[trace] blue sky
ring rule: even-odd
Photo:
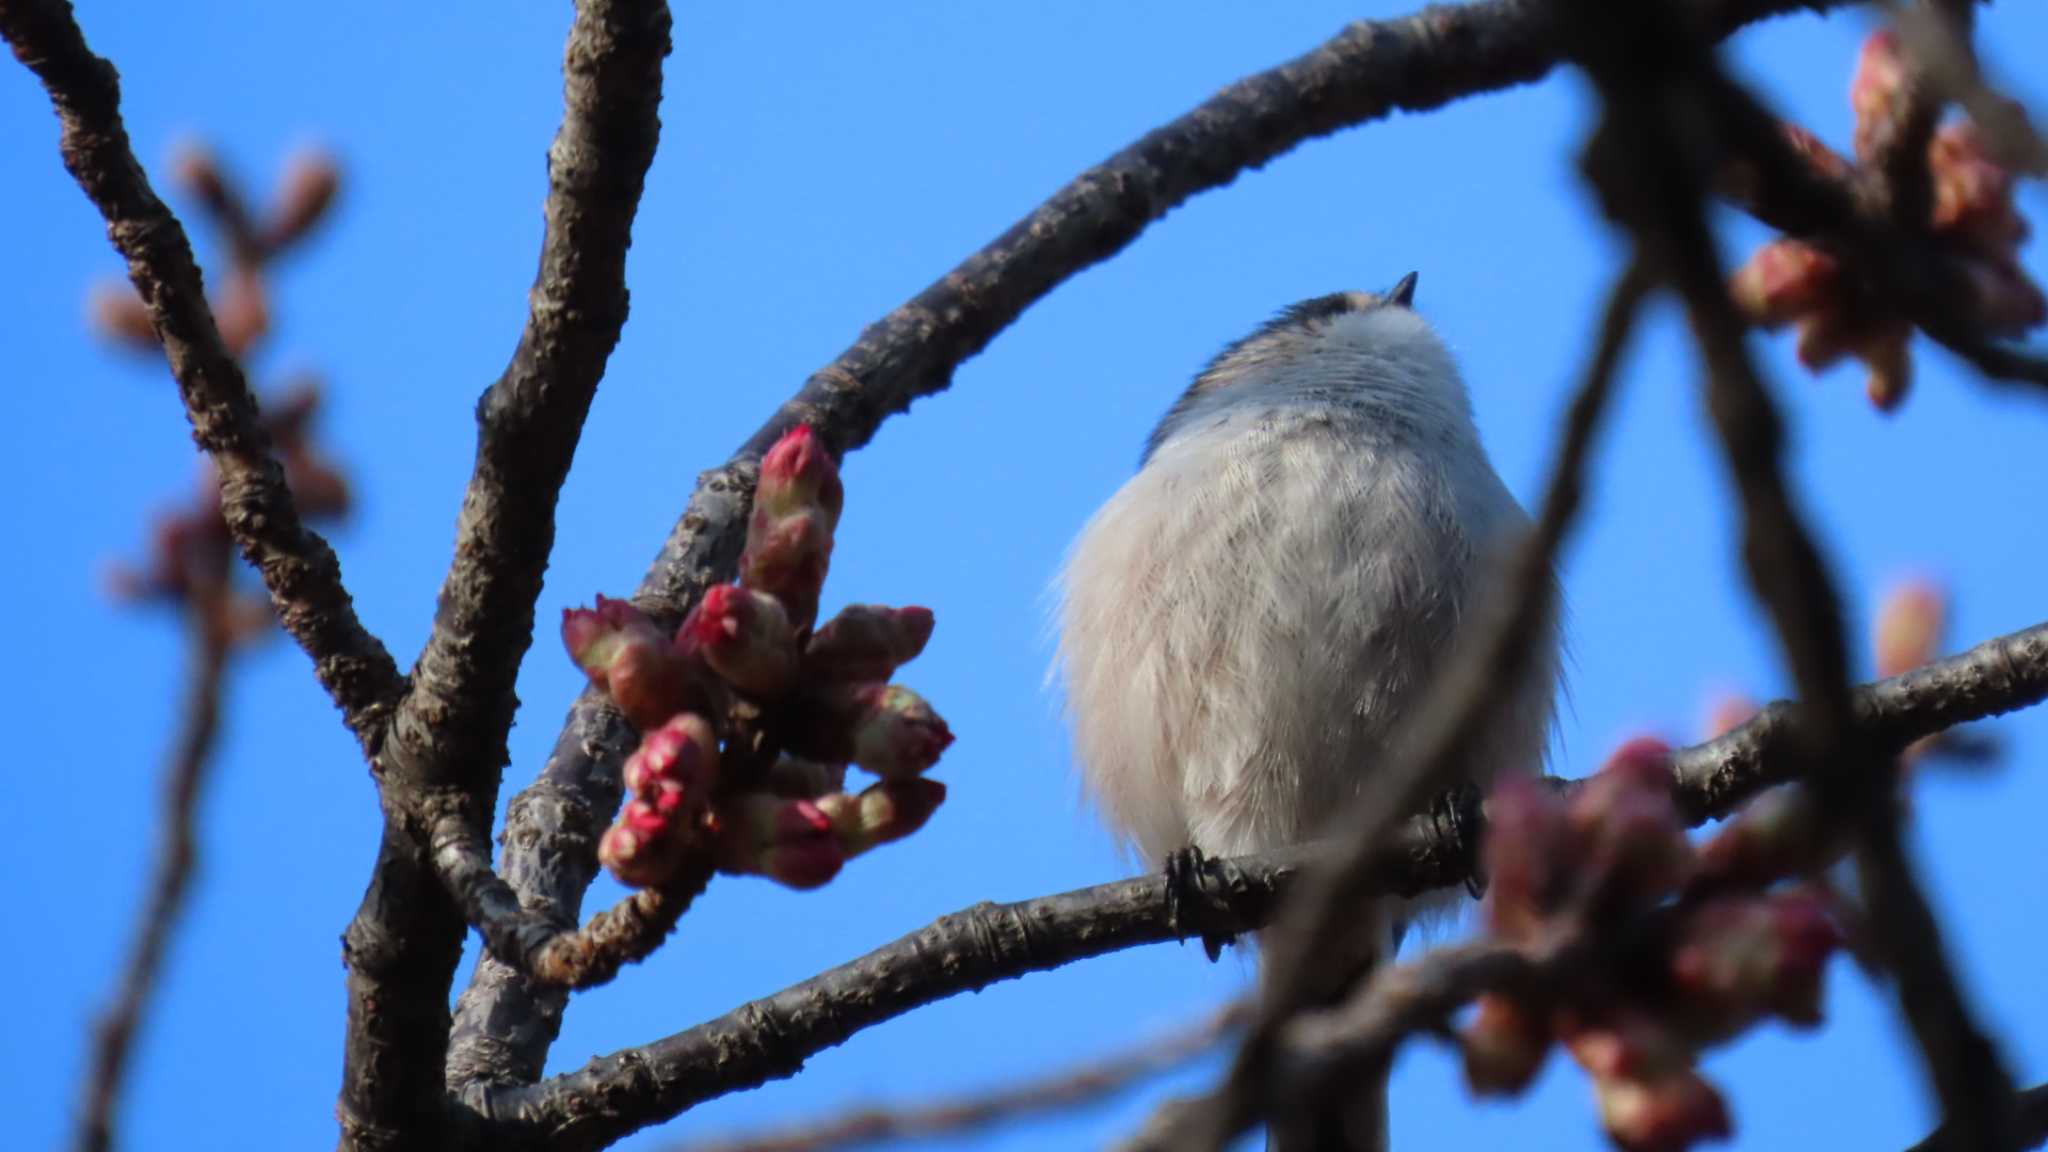
[[[809,895],[721,880],[658,957],[574,1002],[550,1070],[697,1023],[978,900],[1023,898],[1117,877],[1129,869],[1080,803],[1045,672],[1044,586],[1083,519],[1131,472],[1145,431],[1212,350],[1291,300],[1421,272],[1418,302],[1461,356],[1496,467],[1530,502],[1616,250],[1571,167],[1590,109],[1583,83],[1566,77],[1321,140],[1176,212],[1117,259],[1062,288],[847,464],[849,499],[827,597],[932,605],[937,637],[904,678],[934,699],[961,737],[940,768],[952,796],[929,828]],[[633,587],[703,468],[722,460],[811,369],[1077,172],[1236,77],[1312,47],[1349,19],[1398,4],[680,4],[656,159],[628,263],[634,306],[566,488],[540,615]],[[536,257],[568,4],[296,5],[240,0],[80,0],[87,36],[121,67],[131,134],[161,188],[176,139],[202,133],[258,188],[298,142],[326,141],[349,165],[337,219],[276,276],[278,327],[256,376],[314,366],[331,382],[325,437],[358,480],[362,514],[334,539],[364,620],[408,663],[426,636],[472,451],[471,405],[513,351]],[[16,753],[0,784],[16,946],[0,950],[0,983],[18,990],[0,1051],[19,1146],[50,1146],[69,1124],[89,1015],[107,992],[152,851],[157,777],[183,665],[173,621],[106,602],[100,571],[140,550],[148,514],[185,493],[195,461],[162,367],[100,347],[82,322],[87,286],[120,271],[95,214],[59,166],[47,100],[12,61],[0,68],[0,251],[1,486],[17,559],[0,573],[14,651],[0,682]],[[378,826],[371,783],[301,654],[280,640],[240,663],[204,824],[204,872],[140,1049],[126,1125],[132,1149],[301,1149],[331,1144],[343,1005],[338,939],[366,881]],[[1691,736],[1714,689],[1781,690],[1771,644],[1738,580],[1721,469],[1703,439],[1696,374],[1674,315],[1661,306],[1636,348],[1585,524],[1566,561],[1574,682],[1558,768],[1577,775],[1628,734]],[[1935,572],[1959,591],[1956,639],[1967,642],[2041,621],[2048,407],[1970,382],[1947,357],[1922,348],[1920,388],[1898,418],[1873,413],[1853,369],[1809,379],[1774,339],[1758,342],[1790,413],[1800,485],[1865,631],[1875,590],[1903,571]],[[795,1120],[855,1101],[926,1098],[1062,1066],[1198,1012],[1244,985],[1248,964],[1155,947],[1000,986],[862,1034],[791,1081],[708,1105],[628,1147]],[[2035,976],[2048,931],[2018,895],[2042,890],[2048,716],[2001,723],[2012,756],[2000,777],[1927,779],[1913,837],[1976,998],[2024,1081],[2048,1078],[2048,1011]],[[1929,1102],[1884,1001],[1843,965],[1819,1036],[1768,1029],[1708,1061],[1733,1104],[1740,1148],[1904,1147],[1929,1125]],[[1585,1080],[1559,1059],[1526,1100],[1472,1107],[1443,1052],[1417,1047],[1396,1075],[1395,1140],[1411,1148],[1600,1147]],[[1747,36],[1736,54],[1745,74],[1826,139],[1845,145],[1858,17],[1788,19]],[[579,678],[548,633],[523,667],[507,797],[537,771]],[[1214,1064],[1123,1101],[971,1143],[999,1149],[1096,1146],[1132,1126],[1163,1087],[1198,1083]],[[2048,32],[2041,7],[2003,3],[1980,17],[1989,57],[2016,68]],[[1729,220],[1731,254],[1761,234]]]

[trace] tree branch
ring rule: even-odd
[[[662,0],[580,0],[564,54],[564,118],[550,150],[545,239],[528,322],[510,366],[480,402],[477,461],[459,519],[455,555],[443,587],[435,628],[393,719],[391,738],[378,766],[386,820],[372,881],[343,941],[348,969],[349,1017],[339,1111],[344,1149],[437,1148],[445,1106],[445,1062],[450,1023],[447,1001],[466,927],[461,908],[439,883],[428,848],[430,829],[445,818],[462,822],[481,840],[488,831],[516,702],[512,685],[531,638],[534,607],[554,533],[554,508],[597,383],[626,316],[624,262],[633,218],[658,136],[662,62],[669,49],[669,13]]]
[[[1213,1049],[1241,1024],[1248,1005],[1237,1001],[1196,1024],[1039,1080],[1029,1081],[958,1099],[897,1109],[866,1107],[827,1120],[763,1135],[687,1145],[678,1152],[820,1152],[911,1141],[986,1129],[1041,1114],[1093,1104]]]
[[[835,969],[664,1040],[597,1059],[582,1069],[535,1085],[473,1092],[465,1100],[483,1123],[482,1140],[492,1148],[596,1149],[713,1098],[795,1074],[808,1056],[843,1042],[855,1033],[934,1001],[1088,957],[1179,938],[1179,933],[1228,936],[1266,926],[1292,878],[1327,848],[1302,846],[1251,857],[1206,862],[1175,929],[1165,876],[1142,876],[1011,905],[983,904],[948,917]],[[1853,696],[1855,731],[1868,748],[1888,754],[1951,726],[2027,707],[2048,699],[2048,623],[1992,640],[1908,674],[1860,687]],[[1681,810],[1695,823],[1726,816],[1756,792],[1791,778],[1787,766],[1800,763],[1789,703],[1779,701],[1716,740],[1677,752],[1673,785]],[[1374,890],[1404,896],[1465,883],[1471,876],[1485,824],[1475,799],[1448,818],[1424,817],[1409,821],[1375,864]]]
[[[358,619],[331,546],[302,523],[240,366],[222,343],[185,233],[175,217],[155,194],[132,151],[121,116],[118,77],[112,65],[89,50],[67,0],[5,0],[0,3],[0,30],[21,62],[42,79],[62,126],[60,149],[64,163],[107,222],[109,238],[127,262],[130,279],[149,312],[199,444],[218,468],[223,519],[247,561],[259,571],[284,628],[313,660],[318,678],[367,752],[374,756],[383,737],[383,722],[405,686],[389,653]]]
[[[1354,23],[1324,45],[1279,67],[1249,76],[1079,176],[980,251],[862,333],[856,344],[813,375],[727,463],[700,476],[697,491],[634,596],[638,605],[673,623],[712,584],[729,577],[737,561],[759,456],[791,426],[808,422],[841,454],[865,445],[887,417],[949,386],[954,370],[1060,283],[1123,249],[1173,208],[1314,138],[1400,111],[1426,111],[1468,96],[1540,80],[1560,59],[1549,5],[1536,0],[1482,0],[1459,6],[1435,6],[1405,18]],[[632,734],[597,692],[585,692],[573,706],[541,778],[514,800],[505,838],[504,872],[525,905],[573,924],[595,870],[595,840],[620,803],[619,765],[632,746]],[[565,1003],[561,992],[529,984],[507,966],[485,959],[458,1007],[449,1079],[462,1087],[531,1081],[538,1077]],[[1691,0],[1718,36],[1783,13],[1843,8],[1848,0]]]
[[[104,1152],[114,1146],[116,1115],[133,1050],[133,1038],[155,990],[172,932],[184,911],[197,858],[196,807],[213,755],[221,712],[229,639],[221,630],[210,626],[205,610],[189,610],[191,663],[176,749],[165,773],[157,864],[116,995],[96,1025],[78,1129],[73,1146],[81,1152]]]

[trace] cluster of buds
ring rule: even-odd
[[[1814,882],[1808,825],[1773,811],[1747,810],[1697,849],[1687,836],[1672,802],[1670,749],[1659,741],[1639,738],[1625,745],[1568,799],[1529,779],[1508,781],[1489,799],[1487,930],[1505,943],[1534,946],[1572,935],[1599,941],[1600,973],[1568,980],[1553,994],[1486,993],[1460,1035],[1468,1081],[1479,1094],[1517,1094],[1534,1079],[1553,1044],[1561,1045],[1591,1077],[1603,1125],[1618,1146],[1633,1150],[1681,1149],[1730,1132],[1727,1108],[1698,1070],[1699,1053],[1773,1017],[1803,1027],[1818,1023],[1825,963],[1843,942],[1832,897]]]
[[[919,694],[889,678],[924,649],[935,623],[928,609],[856,605],[814,625],[844,496],[837,464],[809,427],[798,427],[780,439],[763,460],[737,583],[712,587],[672,634],[627,602],[599,597],[596,608],[565,611],[561,634],[572,658],[644,736],[626,767],[627,804],[600,844],[600,858],[618,880],[635,888],[659,885],[693,854],[709,859],[723,872],[766,876],[791,888],[814,888],[831,880],[848,859],[918,830],[942,802],[946,788],[925,775],[953,739],[946,723]],[[859,766],[880,781],[856,794],[844,790],[847,766]]]
[[[272,326],[264,272],[273,259],[303,242],[326,217],[340,187],[335,160],[320,152],[307,152],[288,162],[271,210],[259,219],[210,153],[194,145],[181,152],[174,165],[177,181],[196,199],[227,242],[229,268],[212,307],[229,353],[246,359]],[[194,492],[186,503],[159,514],[152,525],[148,559],[138,567],[116,566],[110,574],[110,591],[119,601],[170,603],[198,613],[216,637],[232,644],[269,634],[274,620],[267,596],[239,586],[232,541],[222,516],[219,480],[210,460],[202,459]],[[314,522],[343,520],[351,509],[348,479],[319,448],[312,426],[323,397],[319,381],[302,375],[278,386],[263,404],[262,421],[301,515]],[[88,302],[92,327],[114,344],[155,353],[162,349],[145,307],[126,283],[96,287]]]
[[[1898,581],[1881,599],[1872,632],[1877,677],[1894,678],[1926,665],[1941,655],[1948,641],[1949,594],[1937,583],[1924,577]],[[1948,729],[1913,742],[1899,756],[1902,768],[1908,769],[1933,756],[1952,763],[1983,762],[1995,754],[1995,743],[1966,729]],[[1758,712],[1755,702],[1743,696],[1728,694],[1717,697],[1709,708],[1704,728],[1704,738],[1715,738],[1749,720]]]
[[[1778,239],[1761,247],[1733,277],[1731,289],[1737,305],[1755,325],[1795,325],[1800,362],[1817,373],[1852,355],[1866,365],[1868,396],[1880,409],[1891,410],[1903,400],[1910,382],[1909,321],[1858,297],[1854,256],[1818,237]],[[1986,337],[2019,337],[2048,321],[2048,300],[2022,269],[2017,254],[2029,231],[2014,202],[2014,175],[1990,156],[1978,127],[1966,119],[1941,124],[1928,146],[1926,158],[1933,191],[1932,216],[1923,223],[1970,291],[1966,310]],[[1856,163],[1850,163],[1803,129],[1785,126],[1794,147],[1821,178],[1851,186],[1883,180],[1882,158],[1898,147],[1911,112],[1913,84],[1895,32],[1881,29],[1866,41],[1851,89]]]

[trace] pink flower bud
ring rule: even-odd
[[[1750,801],[1700,848],[1699,859],[1703,875],[1737,884],[1764,885],[1786,877],[1817,872],[1827,867],[1846,850],[1847,842],[1825,819],[1810,788],[1794,783],[1769,789]]]
[[[947,725],[920,695],[900,685],[866,684],[825,684],[799,702],[783,735],[790,749],[800,755],[833,762],[853,762],[877,776],[895,780],[919,775],[931,766],[953,739]]]
[[[815,509],[823,513],[828,531],[837,527],[843,504],[843,487],[837,464],[827,448],[808,425],[800,425],[784,435],[763,458],[755,498],[755,508],[774,521],[795,513]]]
[[[1582,1019],[1572,1012],[1561,1012],[1556,1023],[1559,1040],[1577,1063],[1596,1079],[1649,1079],[1686,1071],[1692,1067],[1696,1055],[1691,1045],[1660,1019],[1636,1008],[1623,1006],[1594,1017]]]
[[[848,856],[858,855],[878,845],[903,839],[922,827],[945,798],[946,788],[941,782],[923,778],[879,782],[856,796],[841,792],[818,798],[817,804],[832,823]]]
[[[1795,889],[1756,897],[1727,897],[1704,902],[1686,916],[1672,950],[1670,968],[1674,984],[1685,999],[1692,1016],[1713,1022],[1725,1034],[1731,1034],[1772,1012],[1796,1024],[1817,1024],[1825,962],[1843,940],[1824,903],[1812,892]]]
[[[934,617],[929,609],[921,607],[892,608],[875,605],[850,605],[820,627],[809,641],[804,654],[804,671],[813,679],[844,681],[886,681],[898,668],[921,654],[934,628]]]
[[[808,510],[773,519],[756,518],[750,522],[748,540],[740,562],[740,585],[769,595],[783,602],[793,627],[805,628],[815,619],[833,545],[832,530],[822,511]]]
[[[781,798],[763,793],[750,793],[735,797],[720,806],[718,818],[718,865],[727,872],[764,875],[790,888],[801,889],[817,888],[832,879],[844,864],[845,854],[831,820],[817,804],[809,800]]]
[[[1839,266],[1834,257],[1801,241],[1780,238],[1759,248],[1731,279],[1730,293],[1738,309],[1754,324],[1774,327],[1832,304],[1839,292]]]
[[[686,840],[679,817],[680,796],[665,796],[655,801],[635,799],[628,802],[618,818],[602,837],[599,847],[599,860],[621,883],[631,887],[649,887],[665,881],[680,860]]]
[[[1671,749],[1661,740],[1640,736],[1625,743],[1594,776],[1585,781],[1568,806],[1566,821],[1574,840],[1584,847],[1579,884],[1630,903],[1653,902],[1681,884],[1692,869],[1692,850],[1671,798]]]
[[[2019,266],[2009,259],[1964,259],[1958,262],[1965,275],[1980,323],[1987,334],[2005,337],[2019,337],[2048,321],[2048,299]]]
[[[139,351],[158,351],[160,347],[152,320],[146,307],[129,284],[123,282],[95,285],[88,296],[88,322],[101,336]]]
[[[1671,1152],[1709,1139],[1725,1139],[1732,1131],[1724,1101],[1696,1072],[1686,1071],[1651,1080],[1599,1079],[1595,1081],[1596,1098],[1603,1126],[1619,1147],[1632,1152]]]
[[[767,698],[781,695],[795,679],[798,657],[795,630],[782,603],[772,596],[735,585],[720,585],[710,588],[683,625],[682,631],[712,670],[743,691]]]
[[[688,663],[674,651],[671,642],[654,623],[629,602],[599,597],[596,609],[565,609],[561,626],[565,648],[596,685],[607,691],[628,720],[643,731],[650,730],[685,708],[689,700]]]
[[[1704,724],[1703,738],[1709,740],[1715,739],[1745,724],[1757,714],[1759,709],[1755,702],[1743,696],[1734,694],[1725,694],[1716,698],[1708,710]]]
[[[1477,998],[1477,1013],[1472,1023],[1459,1036],[1467,1082],[1475,1096],[1500,1096],[1520,1094],[1534,1080],[1549,1053],[1551,1034],[1544,1019],[1529,1013],[1517,1000],[1500,994],[1486,993]]]
[[[623,771],[625,786],[630,793],[643,799],[653,799],[664,793],[675,793],[698,813],[707,805],[715,785],[719,763],[717,735],[708,721],[692,712],[672,716],[665,724],[645,735],[639,747],[627,759]]]
[[[1912,378],[1909,348],[1911,329],[1903,324],[1884,324],[1865,334],[1857,346],[1857,354],[1869,370],[1866,380],[1866,393],[1872,404],[1881,411],[1891,412],[1897,409],[1909,390]]]
[[[1875,648],[1879,675],[1888,679],[1929,663],[1938,655],[1946,633],[1947,597],[1943,589],[1926,580],[1914,580],[1900,584],[1886,597],[1878,613]]]
[[[1798,320],[1795,353],[1800,363],[1810,371],[1818,372],[1833,366],[1852,351],[1854,332],[1845,316],[1840,312],[1830,308],[1801,315]]]
[[[264,231],[262,242],[267,250],[276,252],[302,239],[324,218],[338,191],[341,176],[334,159],[325,153],[314,151],[296,155],[288,162],[280,184],[275,214]]]
[[[1904,124],[1911,96],[1907,63],[1901,51],[1897,34],[1889,28],[1878,30],[1865,41],[1850,91],[1850,103],[1855,116],[1854,149],[1859,161],[1867,164],[1878,160],[1896,139]]]
[[[1485,907],[1489,928],[1495,936],[1507,941],[1524,941],[1536,937],[1559,895],[1559,877],[1568,873],[1571,866],[1563,803],[1535,780],[1513,775],[1499,782],[1485,804],[1487,823],[1481,854],[1489,881]]]

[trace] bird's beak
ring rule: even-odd
[[[1399,280],[1395,286],[1387,293],[1385,299],[1389,302],[1404,307],[1412,307],[1412,301],[1418,278],[1418,274],[1412,271]]]

